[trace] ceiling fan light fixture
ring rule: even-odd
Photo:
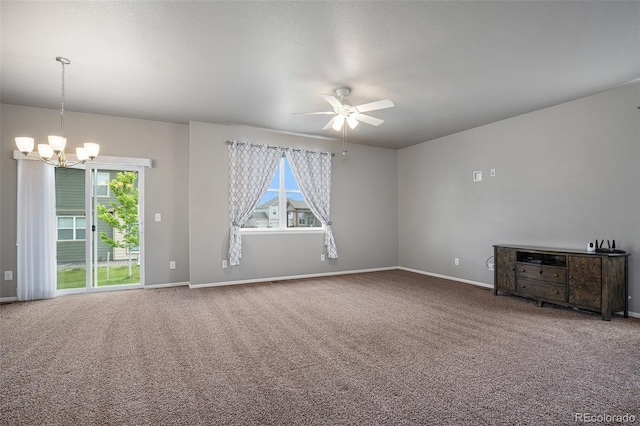
[[[355,129],[359,122],[354,117],[350,116],[349,115],[346,119],[347,123],[351,129]]]
[[[388,108],[395,106],[391,100],[387,99],[371,102],[365,104],[353,106],[348,103],[344,103],[345,99],[350,93],[350,89],[343,87],[335,90],[337,96],[326,94],[320,95],[333,107],[333,111],[328,111],[301,113],[293,113],[296,114],[327,115],[334,115],[322,129],[327,130],[331,128],[336,131],[340,131],[345,129],[345,121],[350,129],[355,129],[359,122],[363,122],[377,127],[385,121],[378,118],[363,114],[365,112]]]

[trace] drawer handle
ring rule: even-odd
[[[521,269],[520,272],[524,272],[523,273],[527,271],[525,269]]]
[[[559,275],[554,273],[554,277],[559,277]]]
[[[557,290],[556,289],[555,294],[559,295],[560,293],[561,292]]]
[[[526,285],[522,285],[521,288],[526,288]]]

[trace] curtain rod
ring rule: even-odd
[[[331,155],[332,158],[336,155],[334,153],[322,152],[315,151],[302,149],[283,147],[257,144],[246,142],[242,142],[235,140],[227,140],[225,144],[230,145],[234,144],[241,145],[247,145],[251,146],[264,147],[272,149],[279,149],[285,151],[290,150],[296,152],[306,152],[323,155]]]

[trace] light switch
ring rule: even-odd
[[[155,216],[155,220],[156,222],[160,222],[161,220],[161,215],[160,213],[156,213]]]

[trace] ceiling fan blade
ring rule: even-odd
[[[330,112],[326,111],[328,112],[309,112],[291,113],[294,115],[333,115],[337,113],[333,112]]]
[[[357,112],[366,112],[376,110],[393,107],[395,106],[393,102],[389,99],[381,100],[361,105],[354,107]]]
[[[323,127],[323,130],[326,130],[332,128],[335,121],[337,117],[338,116],[334,117]]]
[[[357,120],[371,125],[378,126],[384,122],[384,120],[378,118],[363,114],[357,113],[351,114],[351,116]]]
[[[342,103],[335,97],[336,96],[325,94],[320,95],[332,106],[335,108],[339,108],[339,109],[343,108],[343,107]]]

